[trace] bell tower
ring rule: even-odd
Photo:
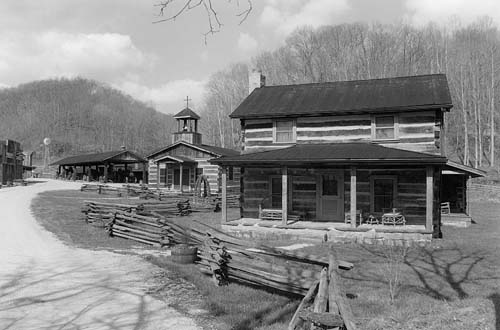
[[[186,97],[186,108],[185,108],[174,116],[177,122],[177,132],[173,133],[172,139],[172,143],[180,141],[184,141],[193,144],[202,144],[202,137],[198,130],[198,120],[201,118],[194,111],[189,108],[189,97]]]

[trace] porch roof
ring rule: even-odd
[[[168,160],[180,163],[195,163],[195,160],[192,159],[188,157],[175,155],[175,156],[170,155],[166,155],[166,156],[160,158],[155,161],[157,161],[161,162],[162,161],[166,161]]]
[[[298,144],[293,146],[275,150],[252,153],[235,156],[228,156],[210,160],[211,163],[223,165],[233,165],[237,166],[252,165],[322,165],[329,164],[344,165],[367,164],[373,165],[400,164],[429,164],[444,165],[447,161],[446,157],[386,147],[377,144],[367,143],[335,143],[331,144]]]
[[[64,158],[50,164],[51,165],[71,166],[88,165],[99,165],[107,163],[115,164],[136,163],[147,163],[146,159],[143,158],[135,153],[128,150],[118,150],[116,151],[112,151],[99,153],[89,154],[83,154]]]
[[[450,171],[454,174],[464,174],[469,175],[472,177],[483,177],[487,174],[484,171],[465,165],[454,162],[455,161],[448,160],[446,164],[446,165],[445,169]],[[447,173],[442,173],[445,174],[449,174]]]

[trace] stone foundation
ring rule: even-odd
[[[367,230],[348,230],[346,229],[340,230],[333,228],[313,229],[297,229],[277,228],[263,227],[256,225],[251,226],[245,225],[222,225],[223,230],[234,236],[248,239],[252,239],[256,238],[270,240],[307,240],[319,242],[323,242],[327,241],[337,243],[354,243],[376,245],[401,246],[425,246],[431,242],[433,234],[424,232],[401,232],[371,229]]]

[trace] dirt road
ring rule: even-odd
[[[74,248],[65,245],[37,224],[30,211],[30,201],[40,192],[49,190],[68,189],[77,189],[81,185],[71,182],[49,181],[28,186],[0,189],[0,329],[38,330],[47,329],[114,329],[152,330],[175,329],[198,329],[193,320],[186,317],[168,306],[168,302],[158,300],[144,293],[148,286],[148,281],[158,269],[137,257],[122,255],[101,251],[92,251]]]

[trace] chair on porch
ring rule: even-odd
[[[363,221],[363,217],[362,210],[356,210],[356,221],[360,223],[358,224],[361,225]],[[346,212],[348,213],[345,213],[345,219],[344,219],[346,224],[350,224],[351,222],[351,216],[350,212]]]
[[[393,208],[389,209],[383,209],[383,214],[381,220],[382,220],[382,224],[387,225],[404,225],[406,224],[406,220],[402,209],[398,208]]]
[[[451,212],[450,202],[444,202],[440,204],[441,212],[441,214],[450,214]]]

